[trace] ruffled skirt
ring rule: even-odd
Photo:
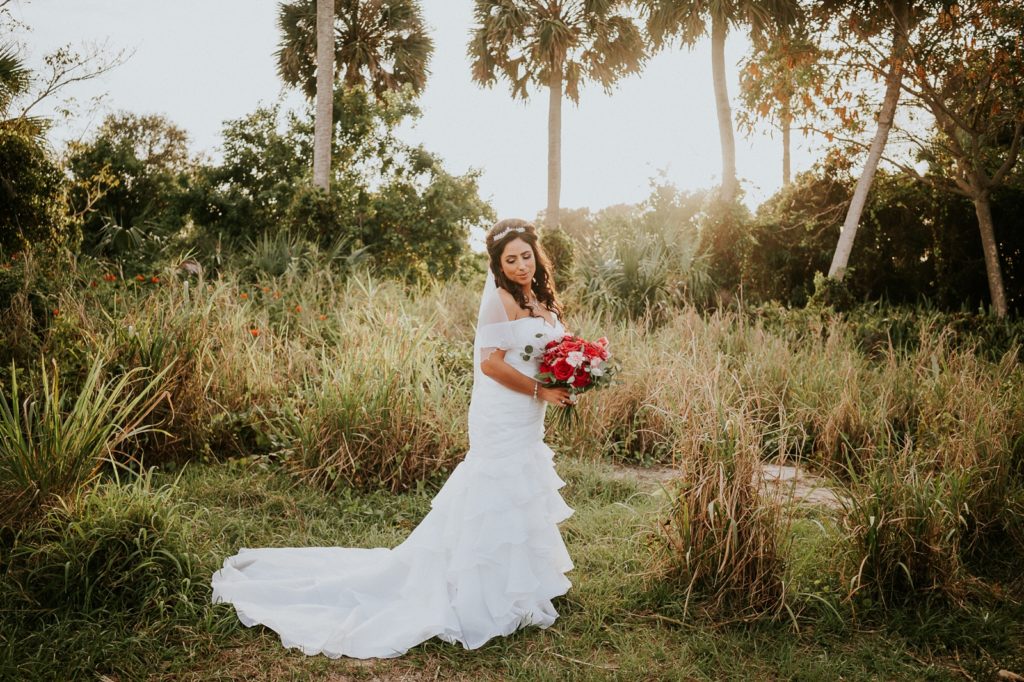
[[[473,446],[432,501],[430,511],[404,542],[392,549],[326,547],[241,549],[213,575],[213,602],[232,602],[243,625],[263,624],[278,633],[284,646],[331,657],[391,658],[434,636],[473,650],[495,636],[506,635],[526,625],[550,626],[558,616],[550,599],[566,592],[572,583],[563,575],[574,567],[556,525],[573,514],[558,491],[565,483],[554,470],[551,450],[543,441],[543,406],[538,414],[516,410],[508,412],[504,425],[492,422],[487,434],[471,432],[471,443],[488,442],[488,447]]]

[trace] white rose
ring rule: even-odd
[[[582,365],[585,360],[585,355],[580,351],[574,351],[567,354],[566,361],[572,368],[577,368]]]

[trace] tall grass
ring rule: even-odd
[[[43,346],[73,367],[81,347],[102,349],[119,373],[147,364],[152,374],[166,370],[163,388],[170,397],[149,415],[171,435],[149,434],[135,443],[146,450],[147,461],[273,453],[304,479],[322,485],[405,489],[418,481],[444,475],[464,452],[472,337],[480,281],[408,287],[340,264],[336,257],[299,245],[266,243],[250,255],[244,274],[225,269],[214,282],[163,271],[158,282],[119,282],[62,294],[62,313],[49,327]],[[1021,552],[1024,463],[1024,377],[1016,344],[997,357],[981,352],[931,315],[911,326],[902,319],[897,343],[882,343],[878,328],[823,309],[702,312],[669,296],[657,319],[571,297],[565,322],[583,336],[608,336],[624,370],[616,386],[583,397],[578,430],[549,432],[549,438],[563,451],[628,463],[710,467],[707,448],[721,439],[723,413],[745,437],[745,466],[754,466],[754,459],[796,462],[835,478],[861,501],[868,499],[864,482],[889,486],[885,504],[901,504],[908,468],[880,476],[893,454],[908,451],[905,463],[926,467],[942,482],[943,507],[956,508],[952,482],[969,471],[954,556],[962,562],[1008,540],[1013,553]],[[275,274],[253,264],[281,250],[292,265]],[[964,573],[950,563],[952,580]],[[863,526],[853,515],[846,526]],[[72,370],[66,381],[82,381]]]
[[[161,372],[135,386],[142,367],[104,381],[105,362],[97,355],[77,395],[69,395],[64,389],[55,360],[51,371],[41,362],[42,381],[37,394],[23,397],[16,373],[12,371],[10,393],[0,392],[0,527],[9,527],[23,522],[56,498],[73,495],[94,482],[101,468],[118,457],[120,447],[128,441],[156,428],[144,420],[166,396],[159,392],[165,372]]]
[[[681,587],[684,596],[683,613],[685,617],[693,601],[699,601],[702,607],[740,619],[779,615],[786,608],[784,526],[783,507],[761,495],[760,436],[740,414],[720,415],[719,432],[706,441],[699,455],[682,463],[680,474],[668,487],[670,506],[661,527],[666,547],[664,576]]]
[[[890,457],[873,460],[864,474],[853,473],[848,495],[842,498],[845,507],[843,517],[851,574],[847,580],[851,595],[876,600],[886,607],[905,605],[925,596],[962,599],[965,595],[966,579],[961,552],[969,513],[978,494],[977,473],[969,469],[952,470],[942,468],[935,457],[928,458],[908,447]]]
[[[17,587],[17,591],[8,594],[36,613],[109,611],[159,616],[160,609],[173,608],[169,600],[183,597],[197,577],[196,557],[189,553],[184,536],[185,523],[183,505],[172,498],[172,486],[154,487],[150,473],[142,473],[125,482],[114,479],[73,500],[63,499],[50,508],[40,523],[19,535],[8,557],[5,579]]]
[[[316,373],[306,377],[301,412],[292,426],[297,447],[296,466],[304,477],[332,487],[340,483],[361,488],[385,488],[396,492],[453,467],[467,449],[465,418],[471,375],[462,367],[444,367],[442,343],[433,337],[429,324],[419,327],[388,322],[389,312],[375,311],[367,316],[366,338],[346,343],[334,352],[324,353]]]

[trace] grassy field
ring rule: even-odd
[[[275,465],[253,460],[188,464],[181,472],[154,475],[146,494],[166,494],[165,507],[177,509],[179,531],[195,561],[180,598],[169,598],[158,612],[127,618],[99,611],[30,628],[5,629],[1,670],[5,679],[37,679],[184,680],[420,679],[533,680],[848,679],[991,679],[997,668],[1024,669],[1020,609],[1009,605],[954,614],[942,609],[908,612],[902,620],[852,622],[828,615],[829,589],[820,579],[830,571],[833,521],[830,511],[798,504],[793,510],[788,587],[795,613],[775,620],[732,623],[696,613],[683,620],[681,593],[658,574],[660,543],[652,533],[667,504],[664,486],[633,471],[604,463],[562,458],[556,464],[567,484],[562,494],[577,513],[561,526],[576,567],[570,574],[574,587],[555,603],[561,617],[549,630],[525,629],[471,652],[433,639],[398,659],[382,661],[329,660],[283,649],[272,630],[242,627],[229,605],[209,605],[208,577],[239,546],[395,546],[429,509],[430,489],[402,494],[327,494],[302,484]]]

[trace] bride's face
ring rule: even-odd
[[[535,255],[531,246],[525,241],[520,238],[516,238],[506,244],[501,254],[501,266],[504,274],[510,281],[514,282],[526,287],[532,280],[536,270]]]

